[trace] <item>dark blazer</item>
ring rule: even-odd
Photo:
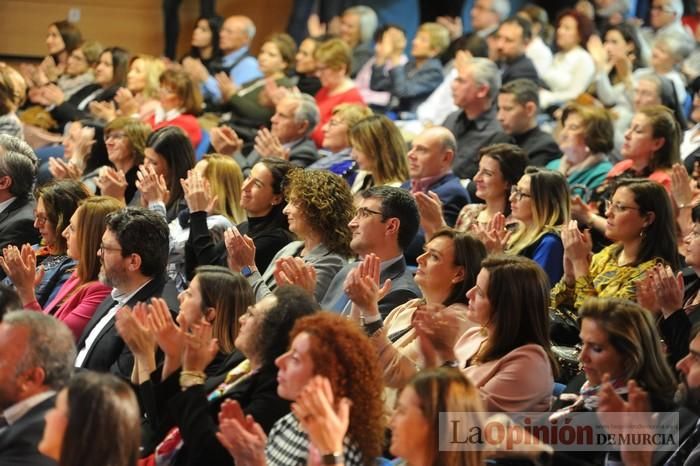
[[[46,412],[55,405],[55,396],[51,396],[34,407],[18,420],[0,433],[0,464],[4,466],[57,466],[56,462],[40,453],[36,448],[42,438],[45,424],[44,416]]]
[[[533,62],[526,55],[522,55],[509,62],[504,61],[501,65],[501,75],[502,85],[516,79],[527,79],[539,84],[539,77]]]
[[[53,108],[50,112],[51,116],[55,119],[61,130],[69,122],[92,118],[86,107],[82,109],[78,107],[81,102],[91,94],[101,87],[96,84],[90,84],[85,86],[71,96],[68,100]],[[112,86],[98,93],[91,101],[112,101],[116,93],[120,86]]]
[[[380,284],[387,279],[391,279],[392,283],[390,292],[378,303],[380,313],[383,319],[396,307],[422,295],[413,278],[413,272],[407,268],[406,260],[403,258],[388,267],[380,273]],[[344,266],[337,274],[331,282],[326,293],[320,302],[321,308],[333,312],[342,313],[349,298],[344,294],[344,283],[350,271],[359,265],[359,260]]]
[[[290,402],[282,399],[277,395],[277,369],[274,364],[269,364],[246,379],[241,381],[229,392],[222,397],[212,402],[207,401],[207,393],[203,385],[195,386],[183,391],[179,391],[168,403],[169,411],[174,417],[185,444],[178,454],[174,463],[177,466],[189,466],[206,465],[210,466],[233,465],[233,461],[229,453],[216,438],[218,427],[217,417],[222,402],[227,399],[237,400],[245,413],[253,416],[267,434],[277,419],[289,413]]]
[[[310,138],[306,137],[299,140],[291,146],[290,150],[289,161],[295,165],[304,168],[316,161],[319,157],[316,146]],[[247,177],[253,166],[263,158],[254,149],[245,157],[240,151],[234,154],[234,159],[239,165]]]
[[[38,243],[40,239],[38,232],[34,227],[34,214],[35,202],[31,199],[16,198],[0,215],[0,250],[10,245],[20,246],[25,243],[34,244]],[[5,273],[0,268],[0,279],[5,278]]]
[[[412,59],[403,66],[397,66],[386,72],[383,66],[373,65],[369,88],[376,91],[386,91],[391,93],[394,98],[398,99],[398,104],[394,106],[392,101],[392,110],[411,112],[415,112],[418,106],[429,97],[432,92],[442,83],[444,76],[441,62],[436,58],[430,58],[420,68],[416,68],[416,62]]]
[[[110,372],[126,380],[130,380],[134,359],[133,355],[118,333],[112,319],[102,330],[90,349],[83,363],[82,368],[103,372]],[[126,303],[130,307],[139,302],[149,301],[152,297],[162,297],[166,302],[170,310],[175,314],[179,309],[179,304],[177,298],[177,290],[173,281],[167,280],[167,275],[155,278],[147,284]],[[76,346],[79,353],[85,345],[85,341],[92,330],[102,318],[116,303],[109,295],[98,307],[93,316],[88,323]]]
[[[12,245],[20,246],[25,243],[34,244],[38,243],[40,238],[38,232],[33,226],[35,202],[31,199],[26,199],[16,198],[0,215],[0,249]]]
[[[516,145],[524,149],[528,156],[528,165],[543,167],[553,160],[561,157],[561,150],[551,135],[543,131],[537,126],[519,135],[512,135]]]
[[[438,195],[443,205],[443,215],[448,226],[453,227],[463,206],[471,202],[470,196],[459,180],[454,174],[450,172],[438,180],[428,189]],[[407,263],[410,265],[417,265],[417,257],[423,253],[423,248],[425,241],[425,233],[421,226],[409,247],[403,252]],[[406,181],[401,187],[410,191],[411,187],[410,181]]]

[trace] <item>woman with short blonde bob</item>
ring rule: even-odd
[[[409,178],[407,155],[407,146],[397,126],[384,115],[373,115],[360,121],[350,129],[349,140],[352,151],[352,157],[355,161],[359,172],[352,186],[352,192],[356,193],[369,187],[386,185],[398,187]]]
[[[99,305],[110,293],[111,288],[101,283],[98,278],[101,266],[98,254],[105,229],[107,215],[123,208],[123,204],[111,197],[95,196],[83,201],[73,215],[63,233],[67,241],[67,255],[77,260],[77,267],[61,288],[53,300],[44,307],[43,312],[53,315],[68,325],[77,340]],[[41,307],[36,299],[34,288],[36,269],[36,255],[29,245],[25,243],[20,250],[12,245],[0,260],[0,264],[14,283],[25,308],[42,311]]]

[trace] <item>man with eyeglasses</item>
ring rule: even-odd
[[[130,380],[134,360],[133,355],[117,331],[115,325],[115,314],[124,307],[132,307],[139,302],[146,302],[156,297],[164,299],[173,314],[179,309],[175,284],[168,279],[166,272],[169,248],[169,232],[167,224],[161,215],[144,208],[129,207],[109,215],[98,254],[101,260],[100,281],[114,288],[111,294],[100,304],[85,328],[78,342],[78,352],[75,363],[76,367],[104,372],[110,372],[125,379]]]
[[[343,267],[333,279],[320,303],[322,308],[345,315],[349,315],[352,303],[344,291],[346,278],[360,264],[362,259],[371,254],[376,255],[380,261],[380,287],[387,279],[391,280],[391,289],[379,302],[379,311],[383,319],[395,307],[421,295],[420,291],[413,279],[413,274],[407,267],[404,252],[415,236],[419,226],[419,215],[415,201],[409,192],[400,188],[385,186],[377,186],[361,192],[357,212],[349,224],[352,234],[350,246],[359,259]]]
[[[33,227],[35,202],[31,193],[35,181],[37,164],[37,158],[30,146],[20,139],[6,135],[0,135],[0,250],[10,245],[20,246],[25,243],[34,244],[39,242],[39,232]],[[5,277],[4,271],[0,270],[0,279]]]
[[[650,28],[646,28],[643,32],[643,36],[649,45],[657,38],[665,34],[672,34],[687,42],[690,47],[694,46],[694,41],[681,22],[684,12],[683,0],[653,0],[650,10]]]

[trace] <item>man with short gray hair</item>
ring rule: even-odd
[[[36,244],[39,240],[38,232],[34,227],[34,202],[32,194],[36,174],[37,158],[34,152],[26,142],[12,136],[0,135],[0,249],[13,245],[19,246],[25,243]],[[0,278],[5,276],[4,272],[0,271]]]
[[[496,117],[497,115],[495,101],[501,85],[500,72],[494,62],[484,58],[473,58],[469,63],[457,63],[457,76],[452,84],[453,101],[459,109],[447,117],[443,125],[453,133],[457,141],[458,148],[452,166],[455,175],[464,180],[473,178],[478,168],[478,154],[481,148],[496,143],[511,142],[511,138],[503,130]]]
[[[40,454],[37,447],[43,435],[45,413],[55,405],[55,395],[67,382],[72,374],[76,350],[72,333],[65,324],[55,318],[39,312],[27,311],[13,311],[7,313],[0,324],[0,409],[2,413],[0,420],[0,463],[4,466],[41,466],[56,465],[54,461]]]
[[[263,128],[259,130],[255,138],[253,150],[246,156],[241,152],[242,141],[238,147],[227,146],[236,149],[232,152],[222,152],[220,148],[226,151],[226,147],[220,145],[220,136],[221,130],[233,137],[237,138],[233,130],[223,128],[212,134],[212,144],[218,152],[233,154],[234,158],[247,176],[254,164],[263,158],[270,157],[285,159],[302,168],[306,167],[318,159],[318,153],[315,145],[310,136],[320,119],[320,113],[313,97],[306,94],[289,94],[276,105],[276,112],[271,119],[271,129]]]

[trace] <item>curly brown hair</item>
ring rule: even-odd
[[[324,170],[315,170],[293,169],[288,173],[285,188],[285,197],[289,203],[293,203],[303,212],[310,227],[321,237],[321,241],[332,252],[348,258],[352,255],[350,247],[351,231],[348,225],[354,214],[353,198],[348,184],[340,176]]]
[[[384,432],[384,423],[382,395],[383,391],[383,379],[377,355],[367,336],[357,324],[339,315],[328,312],[321,312],[299,319],[294,326],[290,335],[290,341],[301,333],[305,333],[311,338],[310,355],[313,362],[315,375],[322,375],[328,378],[336,398],[347,397],[353,402],[350,414],[349,435],[362,452],[365,465],[375,465],[376,457],[381,455]]]

